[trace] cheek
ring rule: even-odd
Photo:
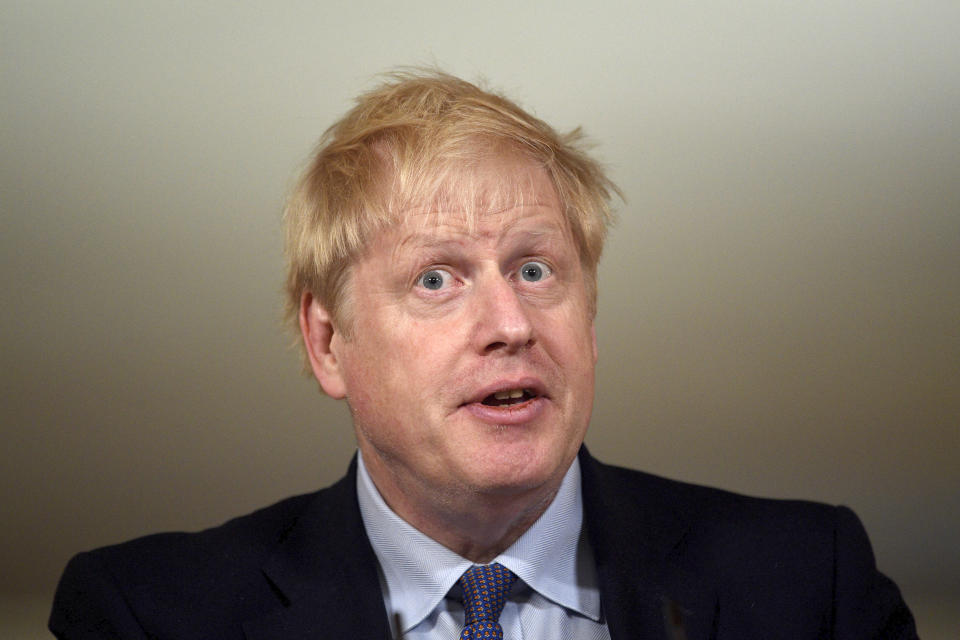
[[[428,328],[403,323],[387,324],[380,325],[366,324],[344,363],[348,384],[347,395],[355,417],[378,422],[394,421],[399,417],[422,405],[428,399],[430,388],[438,385],[446,369],[436,354],[436,343],[430,337]]]
[[[554,315],[550,324],[549,334],[561,345],[568,357],[575,357],[579,360],[586,358],[590,363],[594,362],[594,343],[593,324],[585,309],[578,305],[570,305],[564,309],[562,313]]]

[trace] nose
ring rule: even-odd
[[[478,350],[483,353],[493,353],[499,351],[513,353],[532,345],[534,341],[534,330],[528,303],[520,296],[511,283],[498,273],[487,278],[477,287],[474,310],[476,336],[475,340]]]

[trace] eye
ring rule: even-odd
[[[548,265],[538,261],[530,261],[522,265],[519,272],[522,279],[529,282],[537,282],[551,275],[552,271]]]
[[[417,285],[429,290],[439,290],[451,285],[453,279],[450,273],[441,269],[432,269],[423,273],[417,280]]]

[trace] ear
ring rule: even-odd
[[[340,399],[346,397],[346,385],[340,362],[333,348],[335,330],[329,313],[313,296],[310,292],[304,291],[301,297],[299,316],[299,322],[307,354],[314,374],[324,392],[333,398]]]

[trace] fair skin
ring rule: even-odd
[[[371,477],[390,508],[420,531],[474,562],[488,563],[522,534],[547,508],[583,440],[592,408],[596,343],[584,272],[552,184],[542,170],[515,160],[488,161],[481,178],[489,180],[516,180],[523,190],[522,206],[499,207],[481,214],[473,226],[462,213],[426,207],[410,210],[400,222],[375,236],[353,266],[347,284],[354,321],[348,338],[335,326],[328,311],[308,292],[302,296],[300,321],[312,368],[325,393],[348,400],[360,449]]]

